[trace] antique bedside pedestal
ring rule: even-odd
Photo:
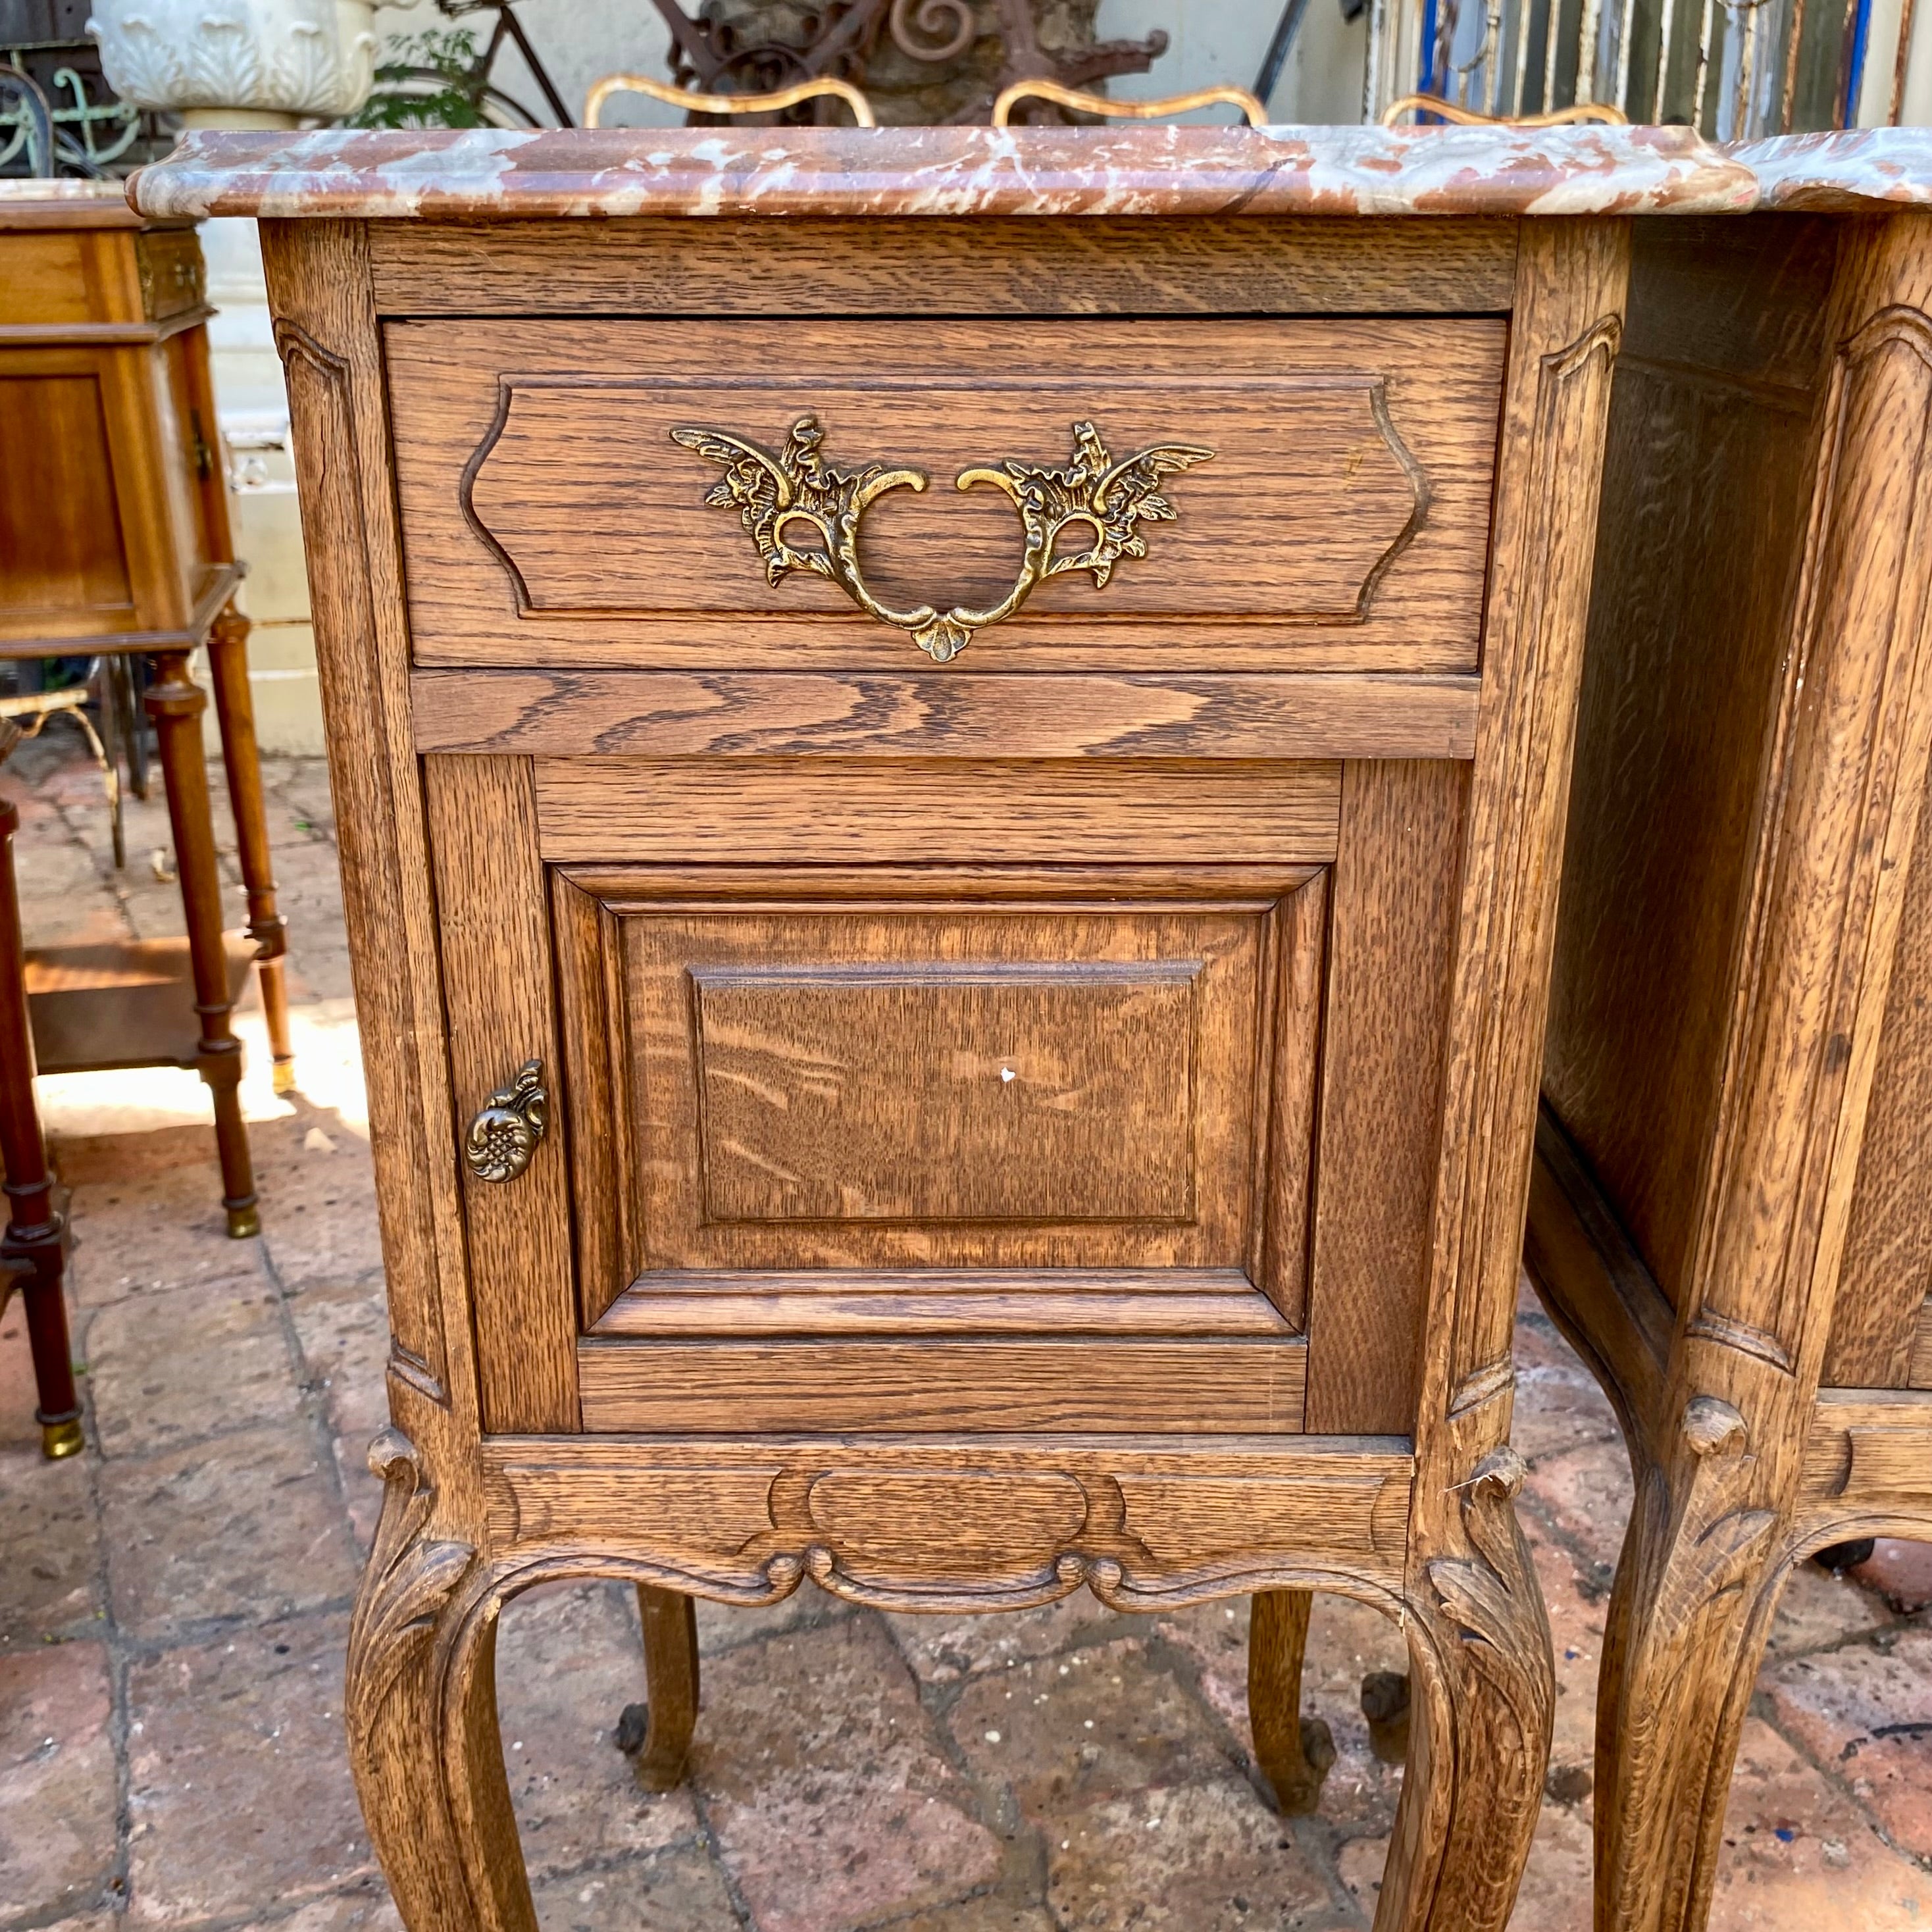
[[[157,672],[145,701],[155,724],[182,896],[200,1042],[195,1063],[212,1092],[229,1232],[251,1235],[259,1226],[253,1171],[238,1093],[242,1052],[229,1024],[232,999],[201,726],[207,700],[189,670],[191,653],[206,646],[278,1090],[293,1074],[284,976],[286,926],[277,908],[247,668],[248,622],[232,603],[243,572],[234,560],[208,364],[203,262],[191,223],[137,216],[112,183],[13,181],[0,185],[0,658],[152,656]],[[124,1051],[98,1064],[152,1064],[134,1042]],[[172,1032],[156,1057],[176,1058]],[[90,956],[82,973],[98,977],[101,962]]]
[[[1606,1932],[1689,1932],[1708,1914],[1732,1757],[1779,1589],[1792,1565],[1822,1546],[1870,1532],[1932,1538],[1932,842],[1923,826],[1931,698],[1932,213],[1876,214],[1885,197],[1932,201],[1932,139],[1910,131],[1767,143],[1750,154],[1770,206],[1858,212],[1634,224],[1629,322],[1615,381],[1526,1258],[1552,1312],[1589,1358],[1619,1409],[1638,1478],[1601,1664],[1596,1788],[1597,1924]]]
[[[686,1597],[769,1603],[807,1577],[868,1604],[990,1612],[1087,1588],[1128,1609],[1261,1592],[1252,1678],[1264,1765],[1292,1802],[1306,1785],[1294,1723],[1306,1591],[1343,1592],[1402,1620],[1414,1660],[1413,1742],[1378,1924],[1469,1932],[1504,1922],[1539,1805],[1552,1693],[1546,1622],[1513,1514],[1510,1346],[1602,441],[1624,295],[1627,206],[1748,205],[1752,178],[1683,132],[711,129],[636,134],[196,135],[134,189],[151,214],[258,213],[292,402],[394,1330],[386,1508],[350,1643],[350,1742],[371,1834],[412,1932],[532,1923],[494,1720],[493,1630],[502,1601],[543,1579],[605,1574],[643,1587],[658,1774],[675,1775],[696,1695]]]

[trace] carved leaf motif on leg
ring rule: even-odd
[[[364,1746],[392,1688],[418,1646],[432,1637],[436,1620],[472,1561],[476,1552],[470,1544],[452,1540],[420,1541],[436,1493],[416,1447],[393,1427],[381,1430],[370,1445],[370,1468],[385,1481],[384,1501],[366,1576],[352,1618],[348,1650],[348,1713],[352,1742]]]
[[[1436,1559],[1428,1565],[1429,1579],[1480,1669],[1507,1692],[1509,1702],[1522,1710],[1527,1736],[1546,1726],[1555,1696],[1546,1624],[1526,1550],[1510,1504],[1522,1486],[1527,1467],[1518,1452],[1504,1446],[1484,1457],[1464,1496],[1462,1519],[1476,1557]]]
[[[1527,1471],[1520,1454],[1505,1445],[1486,1454],[1464,1491],[1461,1514],[1472,1554],[1430,1561],[1426,1574],[1446,1620],[1460,1635],[1460,1662],[1477,1682],[1456,1702],[1468,1714],[1456,1741],[1458,1800],[1450,1863],[1472,1912],[1495,1893],[1502,1922],[1538,1812],[1553,1714],[1556,1685],[1548,1625],[1532,1563],[1512,1507]]]
[[[1714,1818],[1708,1786],[1717,1766],[1728,1767],[1742,1707],[1733,1692],[1746,1640],[1747,1605],[1772,1555],[1778,1513],[1760,1505],[1756,1495],[1758,1463],[1744,1417],[1730,1402],[1701,1394],[1686,1403],[1678,1432],[1685,1451],[1676,1468],[1646,1471],[1628,1537],[1621,1592],[1647,1610],[1634,1623],[1614,1688],[1616,1717],[1613,1777],[1598,1782],[1610,1794],[1600,1828],[1611,1852],[1600,1864],[1628,1912],[1640,1911],[1640,1900],[1694,1894],[1705,1820]],[[1622,1856],[1618,1847],[1643,1848],[1640,1858]]]

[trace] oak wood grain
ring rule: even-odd
[[[1240,1269],[1067,1270],[815,1270],[808,1271],[667,1270],[642,1274],[602,1314],[592,1331],[599,1336],[907,1335],[922,1334],[1111,1334],[1271,1336],[1294,1331]]]
[[[674,900],[638,899],[610,932],[628,1059],[619,1090],[632,1225],[644,1232],[637,1265],[648,1268],[1244,1268],[1270,1204],[1258,1195],[1259,1067],[1315,1048],[1306,1026],[1262,1031],[1275,985],[1266,962],[1285,944],[1305,983],[1324,938],[1318,922],[1275,938],[1282,895],[1296,902],[1296,875],[1256,899],[1136,902],[1110,868],[1066,868],[1052,882],[1058,904],[962,896],[941,868],[923,875],[923,896],[777,910],[749,901],[696,910]],[[1282,1168],[1306,1175],[1306,1121],[1301,1145],[1280,1144]],[[572,1039],[572,1064],[605,1050],[597,1036]],[[1304,1067],[1281,1073],[1285,1088],[1312,1078]],[[863,896],[867,882],[841,875],[842,890]],[[707,880],[688,873],[701,908]]]
[[[1918,1391],[1848,1389],[1820,1390],[1804,1435],[1799,1486],[1799,1508],[1829,1506],[1841,1511],[1864,1507],[1901,1511],[1922,1520],[1932,1511],[1932,1394]]]
[[[581,1328],[590,1330],[640,1264],[627,1230],[630,1144],[628,1112],[616,1098],[627,1073],[620,987],[613,986],[616,963],[608,914],[596,899],[554,868],[549,876],[557,1001],[556,1026],[566,1058],[563,1118],[557,1124],[567,1134],[578,1309]]]
[[[398,620],[392,518],[400,512],[423,677],[397,718],[431,796],[434,867],[405,836],[392,848],[406,926],[434,886],[456,914],[440,962],[388,944],[380,969],[433,1006],[446,986],[458,1099],[424,1138],[433,1202],[446,1199],[485,1016],[502,1048],[556,1048],[556,1104],[519,1237],[530,1280],[516,1290],[528,1388],[580,1383],[582,1421],[512,1437],[464,1384],[473,1336],[507,1365],[498,1317],[512,1211],[468,1186],[460,1240],[439,1258],[454,1398],[394,1436],[350,1675],[352,1754],[385,1863],[416,1930],[530,1932],[488,1691],[501,1603],[551,1577],[614,1574],[654,1589],[771,1604],[809,1576],[859,1602],[944,1610],[1049,1602],[1082,1584],[1123,1610],[1336,1587],[1402,1618],[1417,1718],[1381,1913],[1404,1932],[1500,1932],[1533,1820],[1550,1718],[1547,1647],[1510,1499],[1506,1377],[1492,1358],[1528,1161],[1545,938],[1622,231],[1614,222],[1462,224],[548,224],[477,236],[402,226],[378,243],[395,422],[375,389],[383,347],[361,230],[284,278],[297,302],[344,320],[302,405],[322,431],[304,487],[340,488],[351,452],[380,605],[368,644],[346,624],[338,649],[363,648],[392,699]],[[998,382],[1066,412],[1210,398],[1233,443],[1175,488],[1180,519],[1115,584],[982,638],[946,674],[908,661],[909,646],[784,587],[764,608],[743,530],[723,513],[654,496],[632,407],[676,382],[788,398],[784,372],[811,370],[843,420],[900,400],[851,455],[834,423],[832,460],[1028,456],[968,434],[1033,417]],[[1024,1266],[969,1220],[954,1250],[836,1250],[911,1225],[845,1213],[1040,1211],[1029,1164],[1067,1171],[1055,1234],[1082,1285],[1040,1244]],[[1414,540],[1390,562],[1366,614],[1336,614],[1394,510],[1390,439],[1352,411],[1377,380],[1430,497]],[[1308,1252],[1361,1186],[1394,1180],[1396,1267],[1328,1288]],[[1185,1106],[1170,1016],[1077,1012],[1068,988],[1195,974]],[[771,1252],[723,1258],[656,1249],[670,1178],[706,1207],[704,1164],[722,1176],[704,1241],[754,1228]],[[992,1081],[1024,1029],[1064,1118],[1022,1122],[1012,1144]],[[1389,1435],[1300,1432],[1308,1348],[1334,1337],[1336,1418],[1386,1413]],[[1010,554],[1012,531],[968,534],[974,498],[927,493],[964,587]],[[508,376],[527,392],[483,451],[478,517],[528,566],[516,585],[462,514],[462,472],[495,424]],[[971,1086],[959,1172],[944,1142],[891,1088]],[[1175,1223],[1081,1218],[1167,1211],[1184,1170],[1202,1252],[1149,1252]],[[940,584],[916,528],[880,526],[885,578]],[[719,992],[708,1076],[692,1052],[694,1015]],[[667,1100],[697,1124],[654,1144]]]
[[[425,1452],[439,1454],[444,1504],[460,1510],[467,1490],[463,1460],[441,1432],[451,1410],[476,1410],[467,1279],[458,1203],[434,895],[417,762],[409,736],[408,643],[393,494],[386,484],[388,434],[363,228],[265,224],[262,242],[297,434],[304,530],[353,982],[363,1036],[384,1045],[364,1058],[391,1330],[392,1409]]]
[[[802,414],[820,417],[827,460],[853,470],[875,460],[928,472],[937,488],[890,492],[866,514],[862,556],[868,580],[887,603],[988,605],[1005,595],[1019,567],[1020,526],[998,491],[949,488],[958,472],[1006,460],[1064,464],[1074,422],[1094,421],[1117,458],[1154,442],[1202,444],[1216,454],[1163,487],[1176,512],[1100,590],[1082,572],[1059,576],[971,646],[976,668],[1006,670],[1090,665],[1096,645],[1117,669],[1467,670],[1474,665],[1504,334],[1499,323],[1474,320],[1054,325],[928,322],[914,334],[894,324],[636,322],[392,324],[387,334],[416,655],[419,664],[790,669],[807,642],[853,669],[904,671],[916,647],[808,573],[772,586],[740,520],[705,502],[718,469],[669,439],[682,424],[721,428],[775,449]]]
[[[1267,928],[1263,988],[1272,974],[1273,989],[1262,1016],[1256,1064],[1256,1118],[1266,1123],[1265,1134],[1257,1136],[1253,1187],[1257,1210],[1250,1219],[1249,1269],[1254,1280],[1282,1315],[1297,1328],[1306,1331],[1316,1162],[1316,1112],[1322,1073],[1323,1006],[1329,912],[1328,878],[1321,874],[1279,902]]]
[[[682,1781],[699,1705],[700,1664],[694,1601],[688,1595],[639,1583],[638,1595],[646,1672],[649,1728],[634,1760],[634,1773],[640,1788],[650,1792],[669,1792]]]
[[[811,1430],[838,1433],[948,1431],[1000,1434],[1018,1431],[1296,1433],[1301,1429],[1306,1352],[1297,1338],[1154,1340],[1084,1336],[1058,1340],[924,1337],[903,1341],[850,1336],[827,1342],[765,1340],[630,1341],[593,1338],[579,1344],[578,1367],[584,1427],[592,1432],[759,1434]]]
[[[766,1552],[830,1546],[833,1586],[872,1594],[884,1574],[923,1607],[982,1608],[1066,1593],[1058,1568],[1070,1548],[1113,1552],[1131,1567],[1134,1594],[1239,1588],[1242,1576],[1278,1574],[1303,1562],[1347,1568],[1384,1587],[1400,1582],[1412,1463],[1404,1443],[1388,1438],[1017,1434],[901,1438],[808,1436],[745,1440],[494,1438],[478,1452],[491,1486],[493,1538],[508,1550],[590,1543],[698,1580],[708,1594],[730,1594]],[[868,1487],[872,1509],[855,1523],[848,1505],[859,1483]],[[1088,1522],[1066,1533],[1073,1510],[1084,1507]]]
[[[1438,1858],[1431,1910],[1444,1924],[1504,1922],[1539,1814],[1555,1694],[1549,1635],[1529,1554],[1512,1510],[1524,1466],[1508,1444],[1513,1330],[1568,784],[1610,388],[1628,277],[1628,231],[1617,222],[1578,220],[1527,224],[1520,238],[1517,292],[1498,447],[1498,482],[1483,639],[1484,693],[1462,827],[1426,1303],[1415,1425],[1419,1475],[1410,1544],[1411,1600],[1438,1632],[1448,1662],[1412,1714],[1404,1804],[1384,1880],[1384,1898],[1414,1897]],[[1424,1811],[1420,1795],[1453,1763],[1440,1814]],[[1482,1663],[1468,1640],[1482,1625]]]
[[[698,1103],[704,1126],[699,1186],[707,1221],[760,1224],[1006,1220],[1175,1222],[1192,1218],[1196,1182],[1192,1152],[1200,1132],[1194,1066],[1204,962],[1199,959],[1070,961],[1058,956],[1058,934],[1041,930],[1024,937],[1036,958],[971,964],[934,958],[900,963],[690,965]]]
[[[1656,1414],[1661,1400],[1675,1327],[1674,1312],[1597,1180],[1547,1106],[1539,1121],[1524,1246],[1525,1268],[1558,1324],[1609,1391],[1627,1430]]]
[[[1180,676],[976,673],[968,663],[946,668],[862,674],[832,671],[656,672],[424,669],[412,677],[413,717],[418,750],[538,756],[762,756],[865,752],[896,756],[1037,760],[1094,757],[1296,760],[1310,758],[1466,758],[1472,753],[1478,682],[1474,676],[1344,674]]]
[[[1204,854],[1185,862],[1148,865],[1124,857],[1098,863],[947,862],[942,864],[868,864],[859,871],[789,864],[658,862],[626,865],[571,864],[557,868],[558,874],[616,914],[656,909],[676,902],[686,910],[726,910],[755,902],[773,911],[838,904],[848,909],[991,900],[1072,909],[1101,898],[1262,911],[1320,878],[1321,865],[1222,862]]]
[[[1456,900],[1468,781],[1467,767],[1437,761],[1352,763],[1344,768],[1342,823],[1334,878],[1307,1301],[1310,1352],[1310,1427],[1328,1433],[1412,1428],[1424,1340],[1422,1317],[1431,1263],[1431,1216],[1447,1023],[1447,983],[1455,944]]]
[[[900,862],[1144,862],[1324,863],[1335,855],[1341,767],[1335,764],[1154,765],[1144,761],[1088,764],[1067,760],[1008,764],[974,760],[544,759],[533,760],[542,856],[551,862],[714,861],[860,866]]]
[[[423,782],[434,862],[451,1070],[459,1108],[475,1112],[529,1060],[541,1062],[554,1113],[564,1075],[552,1014],[551,943],[527,760],[441,757],[424,760]],[[560,1148],[540,1143],[526,1170],[508,1181],[488,1182],[465,1172],[464,1192],[482,1421],[486,1430],[569,1431],[577,1426],[577,1391],[572,1372],[577,1312],[566,1160]]]
[[[1250,1628],[1247,1693],[1256,1760],[1283,1816],[1308,1815],[1318,1809],[1322,1782],[1336,1756],[1332,1738],[1322,1720],[1303,1718],[1300,1708],[1303,1667],[1312,1600],[1311,1592],[1270,1591],[1257,1592],[1253,1598]]]
[[[567,305],[574,314],[950,316],[1507,312],[1514,292],[1516,223],[1443,218],[1365,225],[1327,219],[1123,219],[883,220],[854,224],[809,220],[537,221],[490,224],[377,223],[370,237],[378,302],[384,314],[525,316],[544,304],[561,252],[572,261]]]
[[[351,1628],[344,1695],[350,1759],[372,1840],[406,1922],[443,1932],[453,1900],[483,1898],[501,1932],[536,1932],[494,1715],[493,1618],[483,1618],[471,1642],[438,1648],[431,1640],[472,1554],[488,1539],[466,1256],[454,1161],[455,1130],[442,1040],[442,980],[422,794],[408,724],[407,641],[379,338],[374,322],[362,226],[262,224],[264,260],[290,392],[351,958],[366,1058],[391,1333],[390,1413],[409,1431],[385,1430],[371,1457],[384,1482],[384,1504]]]
[[[1828,1385],[1899,1387],[1919,1382],[1914,1361],[1922,1328],[1921,1311],[1932,1294],[1932,794],[1928,794],[1894,951],[1892,980],[1871,1094],[1822,1378]]]
[[[1878,1070],[1907,1083],[1913,1015],[1904,984],[1932,715],[1924,666],[1932,556],[1925,454],[1932,417],[1932,224],[1906,220],[1784,231],[1785,267],[1751,278],[1715,254],[1702,274],[1681,254],[1659,280],[1682,332],[1684,367],[1646,364],[1633,462],[1614,466],[1604,524],[1651,568],[1655,604],[1623,572],[1607,644],[1635,634],[1643,687],[1595,707],[1588,768],[1607,781],[1611,810],[1572,848],[1580,904],[1599,920],[1566,953],[1559,978],[1604,976],[1580,1000],[1562,991],[1556,1096],[1652,1267],[1674,1269],[1675,1319],[1661,1376],[1646,1378],[1634,1312],[1540,1268],[1559,1315],[1624,1330],[1597,1352],[1627,1421],[1638,1494],[1612,1597],[1599,1691],[1597,1911],[1600,1922],[1660,1932],[1700,1927],[1711,1906],[1731,1766],[1784,1576],[1810,1550],[1859,1534],[1922,1532],[1932,1445],[1911,1393],[1818,1388],[1834,1328],[1851,1358],[1907,1356],[1918,1298],[1877,1262],[1898,1228],[1886,1161],[1903,1149]],[[1726,547],[1752,560],[1758,584],[1705,600]],[[1735,730],[1717,738],[1715,771],[1697,766],[1708,710],[1736,704]],[[1790,495],[1802,478],[1807,518],[1792,517]],[[1708,869],[1676,876],[1687,854]],[[1674,1039],[1701,1042],[1673,1060]]]
[[[1802,548],[1823,314],[1834,240],[1811,224],[1772,224],[1754,248],[1740,249],[1702,225],[1680,237],[1672,224],[1646,224],[1636,234],[1636,359],[1621,356],[1612,400],[1606,494],[1585,670],[1543,1082],[1552,1105],[1607,1188],[1657,1280],[1674,1303],[1688,1275],[1730,1007],[1723,990],[1737,946],[1760,787],[1778,698],[1780,653]]]
[[[1921,1306],[1912,1324],[1912,1340],[1908,1369],[1908,1384],[1914,1389],[1932,1389],[1932,1296]]]

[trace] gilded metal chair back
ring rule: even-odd
[[[844,101],[850,110],[857,127],[875,128],[877,121],[865,94],[851,83],[832,76],[820,76],[765,93],[720,94],[688,92],[641,75],[620,73],[606,76],[593,83],[586,97],[584,123],[588,128],[600,128],[602,109],[612,96],[625,92],[637,93],[697,113],[730,116],[779,111],[810,98],[832,96]]]

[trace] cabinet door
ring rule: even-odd
[[[561,761],[434,758],[426,760],[457,1090],[472,1109],[538,1060],[550,1112],[533,1159],[508,1180],[468,1174],[470,1250],[492,1430],[1293,1432],[1302,1426],[1310,1163],[1339,766],[999,767],[973,774],[886,760]],[[940,784],[970,793],[943,811]]]
[[[1300,1426],[1301,1358],[1294,1322],[1315,1039],[1324,875],[1316,867],[1220,877],[1116,868],[896,868],[890,878],[824,880],[781,868],[722,880],[695,868],[635,867],[602,874],[564,868],[554,886],[563,973],[579,988],[565,1043],[571,1074],[594,1060],[612,1131],[587,1120],[578,1138],[604,1171],[579,1174],[579,1199],[610,1203],[601,1274],[584,1276],[592,1339],[579,1358],[584,1418],[590,1428],[1084,1429],[1282,1430]]]

